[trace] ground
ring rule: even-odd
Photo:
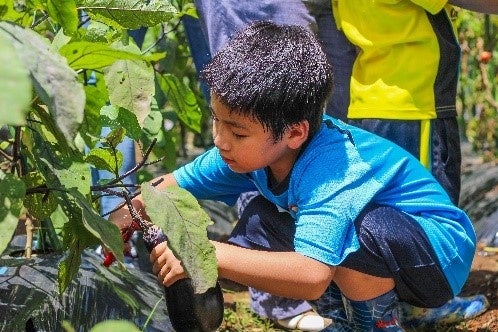
[[[480,248],[475,256],[470,276],[462,292],[462,295],[483,294],[487,297],[490,303],[489,309],[483,314],[473,319],[467,321],[456,326],[454,331],[494,332],[498,331],[498,252],[497,248],[487,248],[490,250],[483,250]]]
[[[474,260],[472,270],[468,280],[462,292],[461,296],[479,294],[485,294],[491,304],[486,312],[479,316],[452,326],[440,326],[430,329],[430,331],[467,332],[498,332],[498,248],[485,248],[479,247]],[[229,332],[234,331],[282,331],[274,326],[268,321],[259,319],[251,314],[248,308],[248,296],[244,287],[231,284],[224,284],[225,294],[224,292],[226,309],[225,319],[220,331]]]

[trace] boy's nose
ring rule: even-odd
[[[223,138],[219,131],[215,131],[213,134],[213,140],[214,144],[219,150],[223,150],[225,151],[229,150],[229,143],[225,140]]]

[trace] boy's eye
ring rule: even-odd
[[[247,137],[246,135],[236,134],[238,133],[232,133],[235,138],[237,139],[241,139]]]

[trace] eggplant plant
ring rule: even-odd
[[[124,175],[118,173],[123,157],[117,146],[127,136],[142,148],[142,155],[131,172],[145,174],[146,165],[157,162],[166,170],[174,169],[179,141],[179,126],[200,134],[203,119],[202,102],[196,86],[195,74],[179,24],[183,15],[196,15],[193,5],[187,1],[153,0],[149,1],[115,0],[24,1],[14,0],[0,5],[0,250],[4,251],[21,224],[26,223],[28,239],[24,256],[29,257],[32,247],[29,237],[34,227],[34,237],[49,242],[50,249],[61,251],[64,255],[58,266],[58,290],[63,294],[80,267],[83,250],[101,245],[109,249],[122,266],[123,262],[123,242],[119,229],[99,214],[98,200],[103,195],[117,195],[128,201],[140,191],[138,186],[123,184]],[[214,250],[207,238],[206,228],[211,221],[190,194],[180,189],[157,192],[149,187],[151,204],[146,203],[153,222],[164,231],[174,252],[182,259],[196,294],[216,286],[217,272]],[[95,183],[91,182],[91,168],[109,171],[114,177]],[[140,48],[128,34],[132,29],[146,29],[144,44]],[[103,126],[111,129],[107,135],[101,136]],[[158,199],[162,200],[160,204],[152,203]],[[166,122],[175,124],[171,129]]]

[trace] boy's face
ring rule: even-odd
[[[269,166],[273,175],[278,182],[285,178],[292,167],[298,152],[288,146],[289,135],[285,133],[282,140],[275,142],[271,133],[265,130],[261,123],[252,118],[239,114],[233,113],[212,94],[211,104],[213,119],[213,138],[215,146],[218,148],[223,159],[233,171],[240,173],[245,173]]]

